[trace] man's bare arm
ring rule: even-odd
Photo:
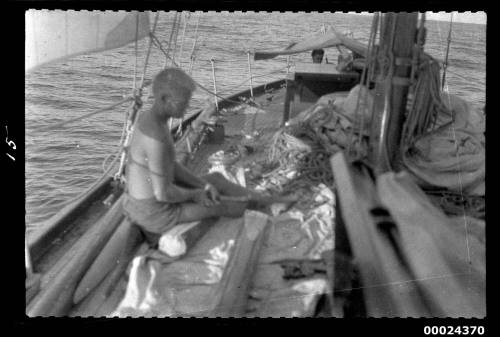
[[[173,147],[170,147],[164,143],[152,139],[147,141],[146,147],[146,155],[148,159],[148,169],[149,167],[151,181],[155,198],[159,201],[174,203],[192,200],[196,200],[196,198],[203,194],[203,189],[187,189],[174,185],[175,169],[175,157],[173,151]]]
[[[191,186],[195,188],[204,188],[207,183],[208,182],[193,173],[187,168],[181,164],[177,162],[175,162],[175,181],[181,182],[185,184],[186,185]]]

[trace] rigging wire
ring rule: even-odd
[[[453,12],[451,12],[450,20],[449,33],[448,31],[447,46],[445,60],[443,66],[443,71],[441,83],[441,90],[443,90],[445,84],[447,67],[448,67],[448,61],[449,53],[451,42],[451,37],[453,25]]]
[[[124,148],[124,144],[121,144],[118,152],[106,171],[88,188],[77,196],[73,198],[51,206],[51,207],[58,208],[75,202],[79,200],[84,196],[88,194],[90,190],[91,190],[103,181],[103,180],[108,178],[108,174],[113,168],[119,158],[118,153],[122,152]],[[146,71],[152,44],[152,40],[151,35],[155,32],[158,20],[159,13],[156,13],[155,19],[152,32],[150,32],[150,41],[147,56],[146,54],[145,64],[143,69],[143,73],[138,92],[135,93],[136,96],[141,93],[143,88],[148,86],[144,84],[145,75]],[[97,111],[92,113],[93,114],[112,109],[114,107],[127,101],[134,101],[133,106],[138,102],[132,97],[127,97],[127,98],[113,105]],[[86,115],[69,121],[62,122],[65,124],[72,121],[82,119],[91,114]],[[123,129],[122,132],[121,142],[123,141],[124,135]],[[40,207],[46,206],[49,202],[48,202],[41,205]],[[127,127],[125,125],[124,129]],[[126,116],[128,117],[128,113]]]
[[[254,104],[250,104],[245,102],[239,101],[234,100],[226,98],[220,95],[215,93],[204,86],[195,80],[193,78],[193,80],[198,87],[204,91],[208,93],[225,101],[230,102],[237,104],[242,104],[254,107],[256,105]],[[153,39],[159,49],[164,53],[167,58],[171,59],[171,58],[166,52],[161,43],[158,39],[153,33],[152,35]],[[178,66],[175,62],[174,63],[175,66]]]
[[[174,18],[172,25],[172,26],[168,43],[168,48],[166,54],[164,51],[164,53],[166,57],[163,68],[166,68],[169,57],[170,50],[175,29],[178,16],[178,12],[176,12]]]
[[[123,104],[134,100],[133,96],[127,96],[127,97],[118,102],[115,103],[98,110],[94,111],[72,119],[66,120],[62,122],[47,126],[33,128],[28,131],[32,132],[39,132],[52,130],[73,122],[81,120],[86,118],[106,111],[111,110]]]
[[[283,70],[287,69],[287,66],[284,67],[276,69],[278,70],[271,71],[267,73],[255,75],[252,76],[252,80],[253,79],[261,77],[272,77],[268,75],[277,73],[281,73]],[[222,93],[226,93],[231,91],[244,85],[251,80],[248,78],[243,81],[222,91],[220,92]]]
[[[179,32],[183,17],[183,13],[181,12],[179,12],[179,18],[175,32],[174,45],[172,56],[172,61],[176,59],[177,54],[177,50],[178,38]],[[180,63],[181,63],[179,60],[179,66],[177,67],[181,68]]]
[[[359,89],[357,101],[355,109],[355,121],[359,116],[359,110],[360,102],[362,94],[363,83],[367,80],[367,69],[369,64],[368,61],[366,65],[363,69],[360,81],[360,89]],[[376,13],[372,21],[372,26],[370,32],[369,42],[368,47],[367,55],[368,57],[371,53],[376,34],[376,31],[378,23],[378,13]],[[355,127],[354,122],[348,134],[348,144],[347,153],[350,157],[351,154],[352,146],[354,146],[354,131]],[[360,147],[362,143],[361,142],[363,131],[362,127],[364,126],[364,118],[361,124],[359,132],[359,142],[358,147]],[[364,99],[363,101],[365,104],[366,100],[367,89],[363,93]],[[358,151],[355,149],[356,158],[358,155]],[[361,114],[363,115],[363,111]]]
[[[126,149],[128,146],[130,141],[130,137],[132,133],[135,120],[138,112],[142,106],[142,101],[141,97],[144,86],[147,68],[148,65],[153,43],[153,35],[156,30],[157,25],[159,16],[159,13],[156,13],[155,19],[151,33],[150,31],[150,36],[147,53],[145,58],[141,80],[139,88],[136,90],[134,90],[134,100],[127,114],[128,115],[127,126],[126,125],[127,130],[125,138],[121,146],[121,152],[120,165],[118,170],[114,176],[115,180],[121,179],[122,182],[126,181],[123,175],[127,153]]]
[[[179,54],[179,65],[182,66],[182,54],[184,45],[184,41],[186,32],[187,25],[190,17],[186,18],[187,15],[185,15],[184,18],[184,23],[183,32],[181,40],[181,44]]]
[[[192,71],[192,67],[194,63],[195,57],[195,50],[198,38],[198,31],[200,19],[201,14],[200,13],[197,17],[197,20],[195,32],[195,40],[194,40],[190,56],[190,60],[189,69],[188,73],[191,75]]]
[[[200,18],[200,15],[198,15],[197,20],[195,32],[195,40],[194,40],[192,49],[190,57],[189,72],[190,77],[191,75],[194,55],[195,47],[197,40],[198,34],[198,30]],[[182,125],[185,119],[185,115],[179,120],[179,124],[177,128],[176,135],[178,137],[182,136]],[[181,59],[182,57],[182,49],[184,40],[184,36],[186,28],[186,26],[185,25],[182,39],[181,52]]]

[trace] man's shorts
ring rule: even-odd
[[[146,199],[136,199],[127,194],[126,193],[123,203],[123,208],[126,215],[142,229],[146,237],[151,244],[156,244],[162,234],[174,227],[178,222],[182,205],[181,203],[171,203],[159,202],[154,197]]]

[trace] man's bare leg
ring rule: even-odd
[[[215,206],[209,207],[194,203],[187,203],[183,204],[181,210],[178,222],[181,223],[197,221],[213,217],[225,216],[228,217],[241,217],[244,213],[247,207],[247,202],[228,202],[221,202]]]
[[[257,192],[234,183],[226,179],[222,174],[217,172],[209,174],[202,177],[209,182],[214,185],[221,195],[234,196],[248,196],[250,201],[254,201],[259,204],[267,204],[275,202],[289,202],[296,201],[292,198],[288,197],[281,198],[281,197],[272,196]]]
[[[232,182],[226,179],[221,173],[216,172],[210,174],[204,175],[202,178],[212,184],[218,190],[221,195],[236,196],[250,196],[251,191],[240,185]]]
[[[239,217],[243,215],[245,210],[249,206],[249,202],[222,201],[219,204],[209,207],[194,203],[186,203],[182,205],[181,213],[179,219],[179,223],[186,222],[197,221],[212,217],[224,216],[231,217]],[[278,201],[275,197],[264,195],[246,188],[240,185],[233,183],[228,180],[221,174],[217,172],[203,176],[203,178],[215,186],[221,195],[234,196],[248,196],[251,204],[252,201],[263,205]]]

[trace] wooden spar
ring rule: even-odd
[[[64,316],[70,308],[72,303],[73,294],[78,282],[106,242],[112,234],[123,217],[123,211],[122,207],[123,195],[122,195],[104,217],[88,232],[80,239],[77,253],[64,266],[51,282],[34,298],[27,309],[27,315],[31,317],[42,316]]]
[[[427,317],[431,316],[416,287],[411,277],[395,254],[388,239],[382,236],[371,214],[372,210],[377,207],[375,188],[371,179],[348,164],[343,153],[339,153],[331,158],[332,171],[337,185],[337,192],[343,221],[345,225],[353,255],[360,273],[365,304],[368,316],[373,317]]]
[[[441,317],[484,317],[486,313],[485,274],[484,247],[473,236],[469,236],[467,244],[465,237],[468,233],[453,230],[449,218],[428,201],[426,196],[415,184],[408,175],[396,175],[391,172],[377,177],[377,187],[382,203],[386,206],[397,221],[401,245],[409,263],[415,275],[415,281],[427,296],[430,306],[433,310],[432,316]],[[472,251],[473,260],[467,261],[467,251]]]
[[[376,82],[376,92],[374,102],[374,110],[372,122],[372,130],[370,140],[370,161],[375,165],[377,174],[389,171],[391,168],[398,169],[399,149],[409,84],[409,78],[411,71],[411,61],[415,40],[417,25],[418,13],[384,13],[380,44],[377,57],[379,73]],[[395,70],[391,75],[390,69]]]
[[[140,231],[130,220],[124,219],[113,234],[87,271],[77,286],[73,296],[73,303],[76,304],[78,303],[93,290],[124,257],[128,256],[128,252],[135,244],[141,236]]]
[[[70,315],[86,317],[91,316],[96,316],[97,312],[110,298],[126,270],[131,260],[141,248],[140,243],[142,238],[137,228],[135,227],[127,227],[130,228],[134,228],[130,233],[124,246],[125,249],[122,250],[116,260],[111,262],[108,268],[111,268],[102,281],[85,298],[82,302],[75,306]],[[124,219],[120,227],[122,228],[126,228],[125,224],[130,224],[129,219]],[[148,246],[144,242],[143,245]],[[142,247],[146,249],[148,247]],[[80,282],[80,285],[84,282]]]
[[[348,37],[342,34],[336,33],[339,38],[341,42],[341,44],[350,50],[355,54],[366,58],[368,55],[368,50],[367,46],[362,43]]]
[[[244,222],[237,239],[236,244],[222,278],[216,291],[215,297],[217,301],[215,308],[208,316],[213,317],[242,317],[245,313],[249,287],[258,261],[259,253],[263,243],[268,223],[268,216],[263,213],[255,211],[246,211],[244,217]]]

